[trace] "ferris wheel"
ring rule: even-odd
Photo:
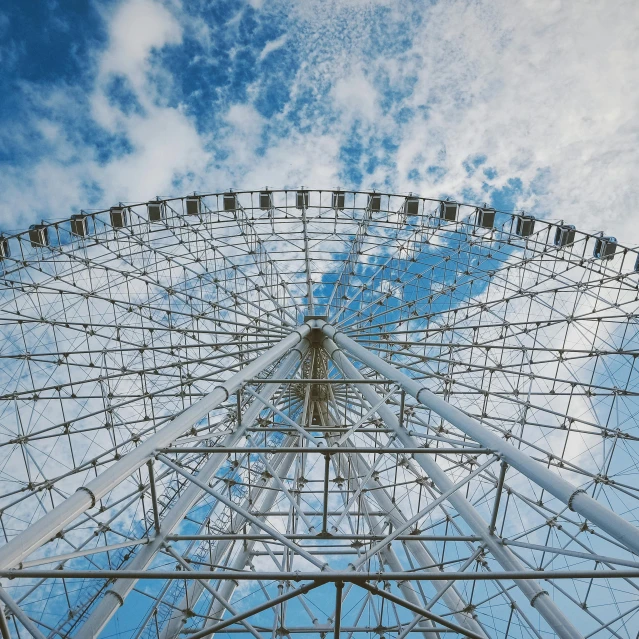
[[[7,637],[168,639],[212,637],[382,639],[469,637],[477,639],[635,638],[639,630],[639,374],[637,370],[639,301],[637,252],[609,236],[482,205],[375,192],[320,191],[303,189],[196,194],[119,206],[34,225],[24,232],[0,237],[0,632]]]

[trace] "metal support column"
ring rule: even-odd
[[[506,462],[502,461],[501,464],[500,472],[496,487],[495,499],[489,529],[491,534],[494,534],[496,527],[497,518],[506,474],[508,466]]]
[[[441,594],[446,605],[453,613],[461,626],[480,636],[485,636],[483,629],[470,613],[466,611],[467,605],[455,588],[447,588],[447,584],[433,581],[432,585],[437,592]],[[381,487],[372,479],[368,479],[363,486],[367,493],[377,504],[381,512],[385,512],[388,520],[397,528],[401,528],[406,521],[404,514],[399,510],[388,495],[385,488]],[[426,572],[441,572],[435,566],[437,561],[419,541],[406,541],[406,546]],[[350,479],[360,488],[362,488],[360,478],[371,478],[370,465],[358,454],[347,456],[351,463]],[[389,545],[380,551],[383,556],[393,571],[401,571],[403,568],[393,551],[393,558],[388,558],[388,551],[393,548]],[[373,533],[382,535],[383,526],[376,515],[369,513],[368,517]],[[414,604],[420,604],[405,593],[405,597]],[[326,413],[326,419],[331,420],[330,414]],[[345,462],[344,467],[350,467]],[[409,593],[414,594],[409,588]]]
[[[514,554],[498,542],[496,536],[490,534],[487,523],[466,498],[458,492],[454,492],[447,498],[460,515],[477,535],[481,537],[487,548],[505,570],[522,570],[523,566]],[[535,608],[562,639],[584,639],[580,633],[552,600],[546,591],[535,581],[523,581],[519,580],[515,582]],[[326,336],[322,342],[329,355],[346,377],[361,377],[359,371],[341,351],[329,335],[336,334],[330,325],[324,324],[323,329]],[[415,454],[415,459],[442,492],[450,490],[454,485],[445,471],[428,455]],[[378,408],[378,413],[390,430],[395,433],[403,445],[413,447],[417,444],[405,429],[400,429],[397,417],[387,405],[383,404]],[[372,405],[380,401],[376,391],[368,385],[359,385],[358,390],[368,403]],[[380,374],[386,375],[385,371],[379,370]]]
[[[337,345],[346,350],[354,357],[380,374],[397,383],[420,403],[436,413],[477,442],[501,455],[504,461],[568,506],[569,509],[578,513],[598,526],[623,544],[635,554],[639,554],[639,529],[590,496],[582,489],[578,488],[497,435],[474,419],[425,388],[420,382],[410,378],[391,364],[381,359],[329,324],[325,323],[322,328],[325,335],[335,341]]]
[[[311,332],[308,324],[296,328],[287,336],[265,353],[247,365],[239,372],[220,384],[211,392],[177,416],[168,424],[146,440],[87,484],[79,488],[76,493],[51,510],[38,521],[9,542],[0,549],[0,568],[11,568],[23,560],[44,543],[53,537],[85,510],[92,508],[103,496],[118,486],[125,479],[149,460],[157,449],[166,447],[223,402],[247,380],[257,375],[286,354]]]
[[[45,639],[45,635],[41,633],[35,624],[28,616],[0,585],[0,605],[4,604],[31,635],[35,639]]]
[[[335,611],[334,628],[333,639],[340,639],[341,618],[342,610],[342,598],[343,594],[344,582],[339,581],[335,583],[336,596]]]
[[[204,589],[200,581],[194,581],[188,588],[183,600],[177,607],[179,614],[171,618],[164,629],[162,629],[161,639],[172,639],[178,636],[188,617],[188,612],[199,599]],[[228,566],[228,570],[244,570],[252,554],[256,540],[247,540]],[[257,509],[261,512],[267,512],[272,507],[279,495],[276,490],[269,490],[263,498]],[[296,456],[294,453],[288,453],[282,457],[280,462],[276,467],[277,472],[283,476],[287,475]],[[219,594],[227,600],[230,600],[237,585],[237,580],[226,580],[219,584]],[[211,620],[206,622],[205,627],[214,626],[214,620],[223,615],[224,609],[218,601],[212,601],[208,616]],[[223,541],[216,550],[215,556],[212,563],[216,563],[225,554],[232,542],[232,538]],[[259,499],[268,483],[260,489],[253,499]],[[238,517],[235,522],[236,526],[244,525],[244,518]],[[251,524],[250,533],[257,533],[259,529]],[[244,423],[248,422],[248,413]],[[246,502],[246,507],[251,506]]]
[[[162,631],[161,639],[173,639],[178,636],[188,616],[189,609],[193,607],[203,592],[203,587],[199,581],[195,581],[188,588],[182,601],[178,607],[180,614],[172,617]],[[233,558],[228,569],[240,571],[244,570],[252,555],[254,546],[258,540],[248,539],[238,553]],[[214,620],[220,618],[224,611],[218,601],[212,601],[204,628],[210,628],[210,636],[216,632],[216,624]],[[287,452],[276,465],[276,472],[282,476],[287,475],[297,455],[293,452]],[[278,498],[278,491],[270,490],[266,494],[257,508],[257,512],[264,513],[269,512]],[[238,585],[236,580],[225,580],[219,584],[220,594],[229,601]],[[218,558],[223,557],[233,540],[229,538],[217,547],[213,563],[218,563]],[[245,416],[244,423],[252,422],[256,419],[260,411],[254,412],[256,405],[263,409],[262,402],[258,401],[250,407]],[[248,532],[253,535],[260,530],[253,523]],[[259,499],[268,482],[256,494],[255,499]],[[240,517],[236,520],[236,525],[243,525],[245,520]],[[246,503],[247,509],[251,505]]]
[[[166,542],[166,538],[179,524],[203,493],[202,489],[192,482],[159,524],[161,529],[151,543],[143,547],[136,555],[128,567],[132,569],[140,570],[147,567]],[[103,597],[79,630],[75,636],[79,639],[87,639],[97,636],[115,613],[135,585],[136,579],[120,579],[105,593],[113,596]],[[224,446],[233,446],[244,436],[245,432],[263,409],[263,405],[256,401],[249,407],[243,426],[226,437],[218,453],[212,455],[197,474],[200,481],[207,482],[214,476],[227,457]],[[278,374],[286,375],[295,367],[302,358],[308,347],[308,341],[304,340],[284,360],[277,369]],[[265,385],[262,395],[270,398],[278,389],[279,385]]]

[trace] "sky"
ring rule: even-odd
[[[565,2],[558,0],[443,2],[364,0],[132,0],[3,2],[0,9],[0,230],[21,231],[33,222],[66,218],[80,211],[192,192],[289,187],[372,189],[490,204],[507,211],[522,209],[534,215],[617,236],[627,246],[639,245],[639,117],[639,2],[628,0]]]
[[[552,220],[563,220],[585,231],[605,231],[629,246],[639,245],[639,81],[639,3],[635,0],[517,0],[458,1],[354,0],[3,0],[0,8],[0,232],[17,232],[40,220],[60,220],[80,211],[195,192],[272,188],[374,189],[490,204],[504,211],[520,210]]]

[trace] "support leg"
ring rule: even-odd
[[[486,547],[505,570],[523,570],[524,568],[515,555],[497,541],[496,536],[490,534],[487,523],[465,497],[458,492],[453,492],[448,499],[476,535],[481,536]],[[584,639],[580,633],[552,600],[547,592],[535,581],[518,580],[515,582],[535,608],[562,639]],[[443,493],[452,489],[454,485],[445,471],[429,455],[416,454],[415,459]],[[363,378],[358,370],[342,352],[330,337],[325,337],[322,343],[329,355],[347,378]],[[416,447],[417,444],[405,429],[400,429],[398,419],[388,405],[381,405],[378,412],[388,428],[397,435],[398,439],[407,447]],[[370,385],[362,384],[358,390],[371,406],[378,401],[378,395]],[[379,371],[383,376],[387,373]]]

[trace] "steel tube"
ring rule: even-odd
[[[322,534],[326,535],[328,531],[327,530],[329,499],[329,483],[330,457],[329,455],[325,455],[324,462],[324,476],[323,497],[322,528]]]
[[[381,589],[366,583],[361,583],[357,585],[370,592],[408,609],[418,615],[420,615],[426,619],[439,623],[441,625],[472,639],[486,639],[484,632],[478,634],[473,631],[451,622],[446,619],[423,608],[408,602],[392,594]]]
[[[520,571],[523,567],[520,561],[510,550],[499,543],[496,536],[490,534],[487,523],[466,498],[458,492],[452,492],[448,500],[474,532],[483,538],[483,542],[497,562],[506,570]],[[581,634],[553,601],[548,594],[537,582],[516,581],[517,585],[533,606],[562,639],[584,639]],[[443,493],[450,492],[455,486],[447,474],[431,456],[416,454],[415,459]],[[361,375],[355,366],[341,351],[336,343],[329,337],[327,328],[333,329],[325,323],[323,329],[325,336],[322,344],[344,375],[350,377],[356,377]],[[400,429],[398,419],[390,408],[384,404],[378,409],[378,413],[390,430],[396,435],[400,442],[407,446],[414,446],[414,440],[405,429]],[[377,403],[378,395],[371,386],[361,386],[358,390],[370,405]],[[385,371],[379,371],[383,376]]]
[[[392,571],[401,571],[403,567],[392,545],[389,543],[379,549],[379,554],[385,565]],[[397,584],[407,604],[412,604],[413,606],[420,607],[420,602],[416,592],[409,581]],[[381,522],[374,516],[369,516],[369,524],[375,531],[383,529]],[[419,620],[419,628],[432,626],[432,620]],[[351,562],[351,569],[358,569],[362,564],[358,561]]]
[[[367,494],[372,498],[382,511],[387,513],[386,517],[396,528],[400,528],[406,523],[406,517],[387,494],[385,489],[379,489],[374,479],[370,479],[370,468],[363,458],[359,456],[348,456],[354,469],[350,477],[357,485],[361,485],[359,477],[369,478],[364,485],[367,490]],[[434,582],[436,591],[444,596],[446,604],[455,615],[461,626],[485,638],[485,634],[471,612],[466,612],[467,607],[466,603],[454,588],[448,591],[445,584]],[[404,535],[403,537],[410,540],[405,545],[421,566],[432,566],[423,570],[434,572],[441,570],[436,565],[436,561],[415,535]],[[377,516],[369,514],[370,523],[374,530],[381,527],[378,522]]]
[[[258,535],[255,527],[251,526],[250,531],[254,534],[228,533],[239,530],[243,524],[244,520],[241,516],[237,516],[234,521],[229,523],[226,534],[212,535],[215,539],[219,539],[222,543],[216,544],[214,554],[211,558],[211,563],[217,565],[222,561],[232,542],[245,541],[240,547],[239,551],[226,566],[226,570],[243,570],[251,555],[256,538],[263,536],[271,540],[270,536]],[[176,606],[173,614],[161,630],[160,639],[173,639],[178,636],[189,616],[190,611],[202,595],[204,587],[200,581],[193,581],[188,585],[180,602]],[[270,481],[268,477],[263,476],[260,480],[261,484],[255,491],[251,497],[253,503],[262,500],[259,506],[260,511],[270,507],[277,497],[277,491],[265,491]],[[230,600],[237,584],[234,580],[220,581],[219,592],[226,600]],[[294,458],[294,454],[287,454],[277,461],[277,472],[286,475]],[[219,601],[211,600],[208,615],[210,619],[218,619],[223,612],[223,608]],[[245,425],[254,419],[258,413],[250,413],[257,405],[251,405],[245,415]],[[192,535],[194,541],[208,539],[209,535]],[[178,541],[183,538],[179,535],[166,537],[170,541]],[[251,508],[251,502],[247,497],[244,502],[246,508]],[[232,522],[235,528],[230,528]]]
[[[133,559],[130,566],[133,569],[142,569],[148,566],[166,541],[166,536],[174,530],[203,493],[202,488],[192,482],[179,498],[160,523],[162,533],[158,532],[152,542],[139,551]],[[135,585],[135,579],[120,579],[110,588],[82,625],[76,635],[77,639],[87,639],[97,636],[115,613]],[[244,422],[245,426],[239,428],[225,438],[225,444],[234,445],[242,438],[246,429],[264,408],[259,402],[254,402],[247,411]],[[210,457],[199,472],[198,477],[207,482],[216,474],[219,468],[226,460],[226,454],[220,451]],[[285,358],[278,368],[279,374],[287,374],[297,364],[308,346],[308,342],[303,339],[300,350],[296,349]],[[268,386],[262,392],[270,398],[277,390],[278,386]],[[107,597],[108,592],[111,596]]]
[[[6,617],[4,613],[4,609],[3,606],[0,606],[0,636],[4,639],[11,639],[11,637]]]
[[[311,384],[338,384],[342,385],[347,384],[388,384],[389,380],[382,378],[374,379],[364,378],[366,379],[334,378],[319,379],[307,378],[282,379],[272,378],[265,380],[259,378],[245,381],[246,384],[253,383],[275,383],[300,384],[304,385]]]
[[[581,559],[607,564],[618,565],[635,568],[639,569],[639,561],[635,561],[607,556],[603,556],[598,554],[575,551],[570,550],[566,548],[559,548],[528,543],[515,540],[502,539],[501,543],[505,545],[533,550],[556,556],[557,555],[569,556]]]
[[[512,570],[485,572],[462,572],[456,571],[433,573],[422,571],[380,572],[328,571],[307,572],[295,571],[260,572],[259,577],[265,581],[331,581],[340,580],[356,583],[360,581],[400,581],[404,580],[433,581],[534,580],[577,579],[639,579],[639,569],[597,570]],[[0,578],[13,579],[48,578],[61,579],[102,579],[106,580],[124,578],[163,580],[170,579],[190,580],[194,579],[252,581],[256,580],[256,573],[252,571],[195,571],[191,572],[159,570],[79,570],[1,569]]]
[[[242,616],[238,611],[230,602],[206,581],[201,581],[199,583],[210,593],[214,600],[220,604],[224,608],[233,615],[242,617],[239,621],[256,639],[264,639],[262,636],[245,618],[250,615]],[[187,571],[192,571],[193,569],[186,560],[181,557],[180,554],[169,548],[168,550],[170,555],[174,557],[183,568]]]
[[[169,541],[196,540],[206,541],[229,540],[273,541],[270,536],[262,534],[239,534],[217,534],[169,535],[165,538]],[[399,535],[394,539],[402,541],[444,541],[448,543],[481,541],[482,537],[467,535],[454,536],[450,535],[412,535]],[[331,533],[330,541],[342,540],[349,541],[380,541],[387,535],[375,535],[363,533],[344,534],[340,533]],[[284,533],[288,540],[318,540],[327,541],[320,536],[298,533]],[[39,559],[37,563],[43,563]],[[24,567],[28,567],[25,562]],[[639,567],[639,561],[636,566]]]
[[[496,491],[491,520],[489,527],[490,533],[494,534],[496,527],[496,523],[499,509],[505,476],[508,466],[506,462],[502,461],[496,489]]]
[[[6,605],[7,607],[16,618],[32,636],[35,639],[45,639],[44,634],[37,628],[35,624],[13,599],[9,595],[0,585],[0,601]]]
[[[372,635],[377,634],[382,630],[386,632],[399,632],[403,626],[377,627],[363,627],[347,626],[341,628],[342,633],[348,633],[349,636],[353,634],[368,634]],[[319,625],[316,627],[311,626],[307,627],[286,628],[289,634],[312,634],[323,635],[333,631],[333,625]],[[455,633],[452,629],[437,626],[411,629],[409,632],[416,633],[427,633],[430,635],[438,635],[444,633]],[[225,634],[229,633],[236,634],[247,632],[242,628],[226,628]],[[268,633],[271,628],[260,627],[259,625],[255,627]],[[193,633],[185,630],[184,636],[190,639]]]
[[[461,454],[490,454],[494,452],[490,449],[479,447],[462,447],[456,448],[452,447],[442,448],[409,447],[405,448],[392,447],[366,448],[342,445],[333,449],[324,448],[296,447],[292,446],[278,447],[277,451],[283,453],[289,453],[334,455],[341,453],[382,454]],[[218,447],[165,447],[158,452],[167,453],[185,454],[192,453],[225,453],[230,454],[239,453],[259,453],[270,452],[268,448],[255,446],[241,447],[226,447],[222,445]]]
[[[307,552],[301,547],[288,540],[285,536],[274,528],[264,523],[261,519],[235,503],[227,497],[209,486],[200,479],[200,475],[193,475],[189,473],[175,464],[163,455],[158,455],[158,459],[177,473],[182,475],[194,485],[198,486],[204,491],[208,493],[227,506],[238,513],[245,519],[272,536],[273,539],[277,540],[295,553],[303,557],[321,570],[326,567],[326,562],[320,562]]]
[[[55,563],[61,564],[72,559],[90,556],[96,554],[127,548],[132,548],[141,545],[145,545],[151,542],[153,538],[145,538],[134,541],[129,541],[92,548],[59,555],[46,556],[32,560],[23,562],[18,566],[21,568],[27,568],[46,564]]]
[[[235,623],[242,621],[249,617],[295,597],[302,595],[322,585],[322,583],[312,582],[282,595],[271,599],[264,603],[237,614],[230,618],[208,627],[189,635],[193,639],[199,639],[207,637],[220,631]]]
[[[635,554],[639,554],[639,529],[590,496],[586,492],[547,468],[469,416],[400,371],[396,367],[373,354],[340,331],[326,323],[321,327],[324,333],[357,359],[382,375],[397,383],[420,403],[429,408],[484,447],[494,450],[511,466],[585,518],[591,521],[623,544]]]
[[[147,461],[149,481],[151,495],[152,501],[154,524],[156,535],[160,533],[160,529],[159,508],[156,490],[156,487],[153,469],[153,464],[152,460]]]
[[[318,440],[298,424],[282,411],[280,410],[271,403],[260,398],[260,396],[252,390],[247,388],[246,392],[253,396],[280,417],[300,434],[304,438],[317,447],[321,447],[325,444],[322,441]]]
[[[342,614],[342,595],[344,586],[343,582],[336,582],[336,602],[335,609],[334,630],[334,634],[333,639],[340,639],[341,618]]]
[[[256,539],[250,539],[251,535],[247,535],[247,543],[242,544],[238,552],[233,558],[228,568],[230,570],[243,570],[252,555]],[[162,639],[172,639],[180,632],[183,617],[177,617],[170,620],[162,634]],[[221,594],[230,600],[237,585],[237,581],[233,580],[221,581],[219,588]],[[288,473],[295,457],[291,452],[281,457],[281,461],[276,470],[284,475]],[[270,509],[278,497],[277,491],[266,491],[260,507],[262,511]],[[188,612],[199,596],[196,592],[192,592],[190,598],[186,597],[180,605],[180,613],[188,615]],[[212,602],[212,606],[209,612],[209,616],[216,620],[223,612],[219,605]],[[222,556],[226,551],[228,544],[223,544],[216,551],[216,556]],[[259,528],[252,524],[250,530],[255,533]],[[207,622],[206,626],[213,626],[212,622]],[[240,535],[236,535],[232,540],[237,540]],[[268,536],[268,540],[272,541],[272,537]],[[258,536],[254,534],[252,538]]]
[[[184,411],[162,429],[150,437],[68,498],[0,549],[0,567],[7,568],[17,564],[63,529],[66,524],[70,522],[83,512],[92,507],[106,494],[115,488],[126,478],[150,459],[156,450],[167,446],[236,391],[246,379],[253,378],[270,365],[277,361],[309,334],[311,329],[307,324],[296,328],[287,336],[265,353],[247,365],[239,372],[217,386],[214,390]]]

